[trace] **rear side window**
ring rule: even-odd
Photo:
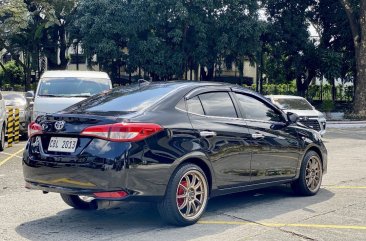
[[[283,118],[281,114],[276,112],[276,111],[268,106],[264,103],[252,97],[246,95],[235,93],[237,94],[235,94],[239,102],[239,104],[243,111],[244,117],[247,119],[266,121],[270,121],[279,122],[283,121]]]
[[[234,106],[230,96],[227,92],[211,92],[213,93],[208,93],[199,95],[199,99],[201,100],[204,111],[206,115],[211,116],[237,118],[237,114]]]
[[[197,96],[188,100],[187,99],[188,112],[196,114],[204,115],[204,111],[200,100]]]

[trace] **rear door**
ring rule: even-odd
[[[200,141],[199,142],[202,149],[210,159],[214,170],[217,183],[219,188],[244,185],[250,183],[250,168],[251,154],[247,146],[246,139],[249,135],[248,129],[245,126],[245,122],[237,116],[240,116],[238,108],[233,103],[232,98],[228,91],[222,90],[207,90],[207,89],[190,96],[186,101],[190,119],[193,127],[199,134]]]
[[[296,171],[299,164],[299,143],[296,130],[288,126],[282,113],[268,103],[254,95],[246,93],[234,93],[250,133],[250,138],[249,145],[252,152],[251,175],[253,184],[258,183],[274,181],[292,178],[296,175]]]

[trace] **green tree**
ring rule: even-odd
[[[314,41],[310,40],[310,35],[308,31],[309,24],[308,20],[310,12],[309,6],[313,5],[313,0],[267,0],[263,2],[269,16],[267,30],[263,36],[263,40],[265,44],[266,56],[267,58],[266,63],[271,62],[267,74],[269,78],[276,82],[285,81],[277,78],[284,78],[287,83],[295,79],[297,86],[298,94],[304,96],[310,83],[317,75],[320,59],[317,53],[317,47]],[[277,75],[276,70],[280,71]]]
[[[21,67],[17,65],[15,61],[10,61],[4,65],[3,64],[4,68],[1,72],[0,70],[0,75],[1,85],[7,84],[11,86],[18,85],[23,85],[24,77],[24,71]]]
[[[347,15],[349,21],[349,25],[352,32],[353,42],[355,51],[356,69],[355,93],[354,100],[354,113],[362,116],[366,116],[366,1],[362,0],[340,0],[341,3]]]
[[[223,60],[230,56],[233,61],[241,62],[245,56],[254,59],[258,43],[258,18],[257,13],[258,3],[247,0],[210,1],[166,0],[159,1],[147,0],[132,0],[128,1],[96,0],[88,1],[84,0],[79,3],[77,10],[77,19],[73,27],[75,34],[79,39],[90,58],[96,54],[99,62],[105,68],[112,66],[114,62],[124,62],[130,72],[141,69],[155,79],[161,79],[182,78],[187,70],[192,70],[192,79],[198,79],[198,67],[201,66],[201,78],[206,80],[213,79],[215,66],[221,64]]]
[[[78,1],[74,0],[24,0],[31,18],[28,24],[28,28],[34,40],[33,59],[35,65],[37,65],[38,57],[40,53],[44,54],[47,57],[48,69],[66,69],[68,62],[67,53],[68,47],[72,44],[68,39],[66,32],[66,28],[71,24],[76,7]]]
[[[27,71],[28,69],[25,63],[21,59],[21,54],[24,49],[24,41],[22,41],[22,37],[25,35],[25,31],[27,27],[28,22],[28,18],[26,6],[22,0],[1,0],[0,3],[0,51],[5,49],[5,52],[10,53],[17,64],[23,67],[24,71]],[[7,74],[7,68],[0,62],[0,66],[3,70],[5,77]]]
[[[332,97],[334,101],[336,98],[336,94],[335,79],[340,79],[344,82],[353,81],[356,75],[355,70],[354,46],[353,42],[352,33],[349,27],[347,16],[340,1],[324,0],[316,1],[312,7],[313,11],[310,20],[315,28],[319,37],[319,54],[321,57],[320,76],[325,76],[330,82],[332,86]]]

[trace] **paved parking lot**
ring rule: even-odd
[[[25,143],[20,143],[0,154],[0,240],[161,240],[315,240],[366,240],[366,128],[346,129],[329,129],[328,133],[324,139],[329,152],[328,174],[324,177],[322,189],[317,196],[307,198],[294,196],[288,187],[282,186],[250,192],[235,194],[211,199],[206,213],[198,224],[189,227],[179,228],[167,225],[162,222],[154,205],[147,203],[122,203],[118,208],[88,212],[73,210],[63,203],[57,194],[43,194],[39,191],[29,191],[24,188],[21,166],[21,157]]]

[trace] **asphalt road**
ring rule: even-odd
[[[166,240],[287,240],[366,240],[366,128],[360,128],[348,129],[329,129],[328,133],[324,139],[329,152],[328,172],[323,181],[323,186],[319,194],[313,197],[295,197],[287,186],[283,186],[215,198],[210,200],[207,212],[198,224],[192,226],[181,228],[166,225],[162,222],[154,205],[147,203],[122,203],[119,207],[107,210],[88,211],[77,211],[68,207],[57,194],[43,194],[39,191],[29,191],[24,188],[21,165],[21,156],[25,143],[21,143],[0,153],[0,240],[157,240],[161,241]]]

